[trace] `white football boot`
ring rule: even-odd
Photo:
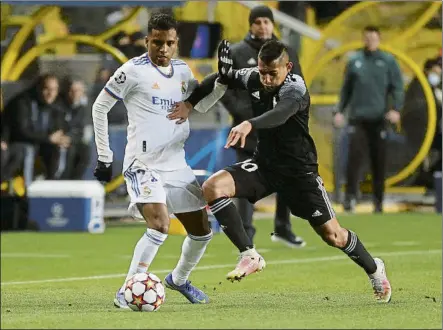
[[[387,276],[384,262],[379,258],[373,258],[377,266],[377,269],[375,273],[369,275],[369,278],[374,291],[374,295],[377,301],[381,303],[389,303],[391,299],[391,286]]]

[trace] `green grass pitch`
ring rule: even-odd
[[[305,249],[290,249],[270,241],[273,221],[267,220],[256,221],[257,230],[256,245],[268,263],[267,268],[261,273],[251,275],[239,283],[231,283],[225,280],[225,275],[235,264],[237,255],[233,246],[223,234],[215,236],[198,268],[191,275],[192,283],[207,291],[212,301],[207,305],[192,305],[181,295],[167,289],[165,303],[157,313],[140,313],[113,308],[113,298],[127,271],[134,246],[144,230],[144,226],[109,227],[103,235],[80,233],[4,233],[1,237],[1,328],[195,328],[416,328],[442,328],[442,220],[440,216],[419,214],[399,214],[395,215],[356,215],[339,217],[342,225],[355,231],[371,253],[384,259],[393,290],[392,303],[379,305],[373,297],[369,282],[364,272],[341,252],[324,244],[304,220],[294,219],[293,225],[296,232],[308,241]],[[183,236],[170,236],[161,248],[150,270],[162,279],[178,260]]]

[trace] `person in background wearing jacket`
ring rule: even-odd
[[[426,60],[424,64],[423,71],[432,90],[436,107],[436,113],[437,117],[434,138],[429,153],[419,168],[416,179],[414,182],[415,185],[424,185],[427,189],[426,194],[431,194],[435,191],[433,173],[436,172],[441,172],[442,162],[442,79],[441,81],[442,70],[441,57]],[[402,123],[402,127],[408,132],[416,132],[417,125],[427,128],[427,119],[428,105],[423,88],[417,77],[413,78],[406,91],[404,113]],[[422,139],[417,139],[414,150],[418,150],[422,144]]]
[[[383,213],[387,127],[386,121],[395,124],[399,123],[400,117],[400,111],[403,107],[404,95],[402,74],[398,64],[393,55],[379,49],[380,39],[380,32],[378,28],[373,26],[366,26],[363,31],[364,48],[356,52],[347,64],[340,99],[334,119],[335,127],[343,127],[345,120],[344,112],[348,108],[348,120],[349,150],[347,164],[347,176],[346,195],[344,205],[345,210],[351,212],[355,210],[358,187],[358,179],[361,161],[364,157],[360,153],[366,149],[364,144],[368,144],[372,171],[374,199],[374,213]],[[392,103],[388,104],[388,96],[392,96]]]
[[[34,163],[36,157],[40,156],[45,168],[45,179],[57,179],[56,175],[59,169],[60,157],[60,150],[69,148],[72,139],[64,133],[63,129],[64,123],[62,111],[57,107],[56,102],[59,91],[59,83],[57,77],[51,74],[45,74],[37,78],[37,83],[27,90],[19,94],[7,104],[4,111],[5,119],[7,123],[8,130],[9,148],[19,148],[24,155],[24,169],[25,185],[29,186],[33,179]]]
[[[239,69],[257,66],[258,54],[261,47],[265,42],[271,39],[277,39],[273,33],[274,25],[274,20],[272,10],[266,6],[258,6],[251,9],[249,18],[250,30],[244,40],[231,46],[233,65],[233,69]],[[276,200],[276,212],[274,222],[274,232],[270,238],[274,241],[279,241],[290,247],[303,247],[307,244],[300,236],[296,236],[292,231],[290,219],[290,212],[287,206],[277,193]],[[251,102],[247,91],[239,90],[227,90],[221,101],[233,118],[233,127],[253,117]],[[247,199],[238,199],[238,209],[245,229],[252,242],[256,230],[252,224],[253,216],[253,206]],[[237,161],[241,162],[251,158],[257,145],[257,136],[254,130],[246,137],[246,144],[244,148],[236,148]],[[292,72],[297,74],[303,77],[299,63],[298,57],[294,51],[290,49],[290,61],[294,63]]]
[[[87,123],[88,118],[90,118],[88,111],[88,100],[85,94],[85,86],[84,81],[68,79],[65,83],[63,94],[63,103],[65,122],[65,132],[71,139],[71,147],[68,149],[66,157],[66,166],[61,179],[72,180],[81,180],[87,167],[88,167],[90,154],[89,145],[83,141],[85,127]]]

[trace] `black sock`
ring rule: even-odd
[[[367,251],[355,233],[349,230],[348,231],[348,239],[345,247],[340,249],[345,253],[357,264],[365,270],[367,274],[373,274],[377,269],[374,259],[372,257]]]
[[[254,247],[243,226],[242,220],[235,206],[230,198],[219,198],[209,203],[208,203],[211,211],[219,223],[224,232],[235,246],[239,249],[240,252],[243,252]]]

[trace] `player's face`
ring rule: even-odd
[[[146,44],[148,49],[148,53],[150,58],[156,65],[161,66],[168,66],[172,57],[176,51],[178,42],[177,33],[175,29],[171,29],[166,31],[153,29],[150,34],[146,38]]]
[[[264,40],[271,39],[273,31],[274,26],[272,22],[269,18],[263,17],[258,17],[253,23],[250,28],[251,33],[256,37]]]
[[[292,69],[293,63],[288,61],[287,57],[282,59],[276,59],[270,63],[266,63],[259,59],[258,61],[258,65],[260,80],[266,91],[271,91],[281,85],[284,81],[287,75]]]
[[[43,101],[47,104],[52,104],[55,100],[57,97],[59,90],[59,84],[57,80],[58,79],[51,78],[47,78],[43,84],[41,92],[41,96]]]

